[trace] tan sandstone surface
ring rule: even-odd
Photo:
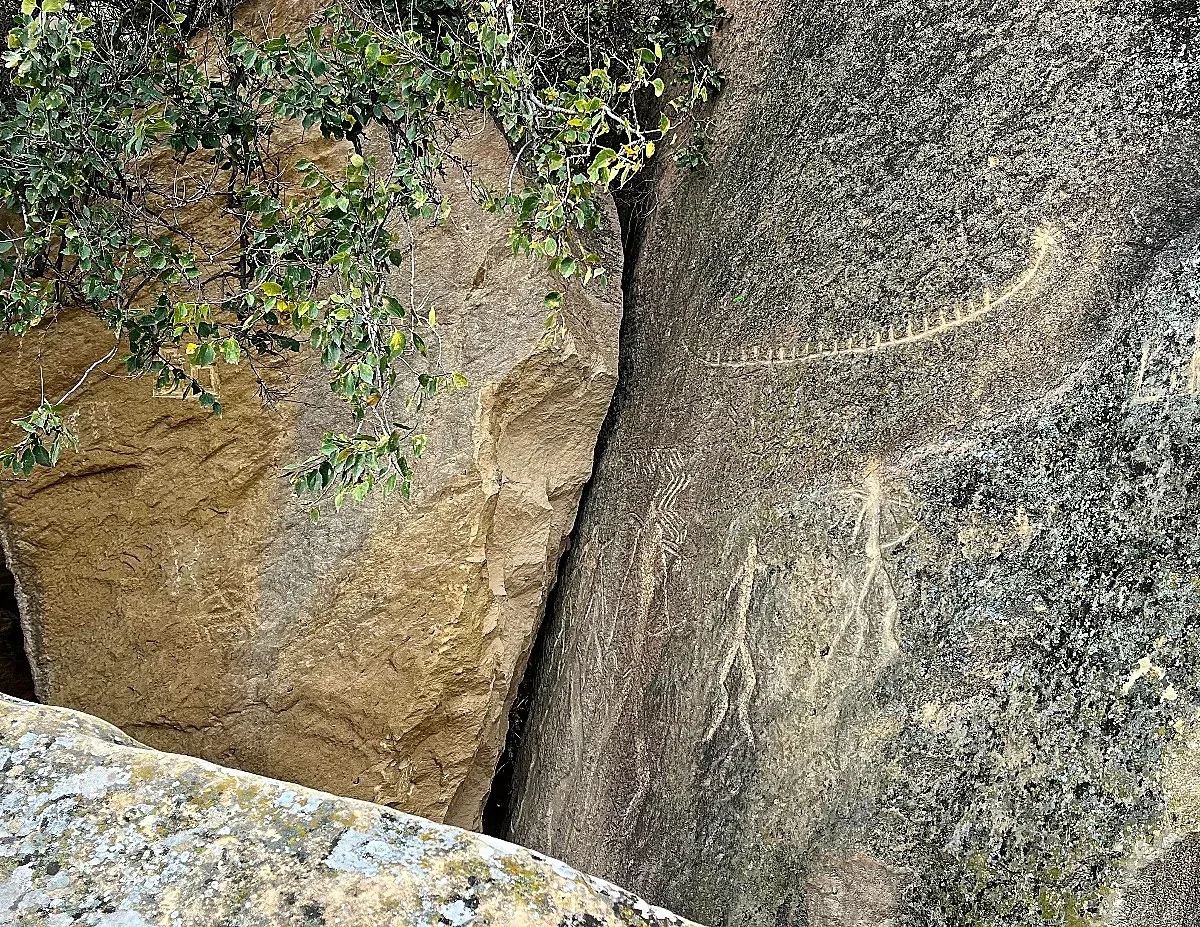
[[[152,382],[122,378],[115,364],[90,379],[71,404],[82,451],[27,482],[0,484],[0,538],[14,575],[39,699],[97,714],[150,745],[475,827],[503,744],[505,720],[592,462],[594,444],[615,384],[620,288],[567,290],[562,336],[545,338],[544,294],[562,286],[537,263],[511,258],[505,222],[478,209],[457,166],[444,179],[455,210],[449,221],[419,238],[414,297],[421,306],[436,305],[443,368],[465,374],[470,386],[433,399],[422,427],[430,437],[412,501],[375,501],[311,525],[307,506],[292,498],[281,468],[314,452],[323,431],[351,427],[311,359],[290,364],[295,390],[266,410],[247,369],[221,367],[212,383],[226,411],[216,419],[192,402],[153,396]],[[25,415],[45,393],[60,396],[108,346],[94,326],[60,322],[41,334],[0,342],[0,422]],[[477,180],[506,182],[513,164],[509,148],[491,122],[480,118],[456,141],[456,154]],[[345,152],[312,137],[298,140],[294,155],[330,164]],[[621,279],[615,212],[599,245],[613,280]],[[221,219],[196,215],[195,231],[212,241],[227,234]]]

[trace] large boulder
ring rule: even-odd
[[[592,463],[594,444],[615,384],[620,291],[569,288],[561,318],[565,328],[547,335],[544,295],[560,286],[538,262],[512,258],[506,221],[478,208],[459,165],[468,165],[476,183],[509,183],[513,156],[489,119],[464,123],[445,182],[454,215],[418,238],[413,296],[421,306],[436,305],[442,367],[465,374],[470,386],[434,398],[421,424],[430,438],[411,504],[395,496],[310,523],[306,504],[292,498],[282,468],[316,450],[323,430],[349,427],[319,368],[304,356],[287,371],[267,370],[291,390],[266,410],[248,368],[222,368],[213,384],[226,411],[217,419],[193,402],[153,394],[151,382],[122,378],[115,366],[92,377],[72,402],[82,452],[26,482],[6,482],[0,492],[0,538],[16,579],[30,662],[40,700],[94,712],[150,745],[475,827],[503,744],[505,721]],[[62,319],[44,333],[0,341],[0,422],[30,411],[42,392],[60,396],[107,347],[95,327]],[[337,166],[347,149],[297,135],[291,155]],[[622,261],[614,212],[598,244],[615,281]],[[231,232],[199,210],[191,230],[201,241],[220,242]]]
[[[100,720],[72,711],[28,704],[0,696],[0,915],[0,924],[107,927],[259,927],[336,924],[348,927],[688,927],[688,923],[613,886],[557,862],[503,842],[380,807],[144,748]]]
[[[1196,445],[1200,435],[1200,26],[1194,5],[1143,0],[962,3],[955,0],[749,0],[734,5],[716,52],[729,81],[712,114],[708,168],[662,174],[633,277],[616,401],[530,690],[534,705],[517,752],[511,838],[631,887],[700,921],[735,925],[1080,924],[1130,879],[1153,894],[1166,875],[1129,875],[1169,844],[1180,859],[1196,819],[1174,814],[1163,768],[1196,704],[1200,551]],[[1126,912],[1170,910],[1128,900]]]

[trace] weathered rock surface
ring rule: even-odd
[[[738,0],[716,52],[729,83],[714,108],[710,167],[692,175],[664,174],[637,263],[622,346],[621,382],[532,687],[534,706],[519,749],[511,836],[705,922],[736,925],[1081,924],[1131,872],[1145,846],[1175,846],[1162,859],[1185,859],[1197,818],[1176,812],[1162,771],[1197,703],[1200,564],[1196,446],[1200,435],[1200,29],[1194,5],[1149,0],[1014,2]],[[1163,864],[1140,877],[1141,902],[1125,904],[1129,924],[1170,924],[1166,883],[1187,896],[1188,865]]]
[[[1125,927],[1192,927],[1200,926],[1200,741],[1193,724],[1178,740],[1166,757],[1161,777],[1167,810],[1157,831],[1125,861],[1124,871],[1106,905],[1105,922]]]
[[[165,927],[307,925],[450,927],[686,927],[690,924],[619,889],[540,855],[499,841],[376,806],[144,748],[100,720],[70,711],[0,698],[0,924],[107,927]]]
[[[557,287],[540,264],[512,259],[504,220],[476,208],[457,169],[445,178],[455,215],[419,240],[414,299],[437,308],[442,366],[468,376],[470,387],[435,398],[423,423],[430,440],[411,505],[397,498],[309,524],[306,506],[292,499],[281,469],[314,451],[325,428],[347,429],[321,372],[295,365],[301,387],[265,411],[249,370],[221,368],[218,388],[226,413],[216,420],[190,401],[151,397],[152,383],[113,376],[92,377],[74,406],[83,451],[27,483],[3,486],[0,533],[17,585],[39,698],[100,715],[148,744],[468,826],[476,826],[504,738],[504,722],[585,482],[615,379],[621,294],[569,291],[565,307],[566,336],[546,339],[543,297]],[[46,393],[59,396],[105,349],[96,332],[71,323],[40,337],[0,341],[0,420],[13,419],[35,406],[44,372]],[[479,181],[507,183],[513,160],[496,127],[483,120],[467,127],[457,151]],[[291,156],[333,163],[346,152],[307,140]],[[621,279],[615,213],[602,246],[613,279]],[[199,216],[195,233],[210,242],[229,231]]]

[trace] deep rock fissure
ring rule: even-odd
[[[519,749],[535,699],[539,670],[551,631],[552,617],[556,612],[560,586],[558,579],[574,545],[580,517],[588,505],[593,483],[590,479],[582,493],[574,527],[559,558],[543,619],[539,627],[508,718],[506,738],[482,817],[481,832],[487,835],[507,839],[513,803],[515,766]],[[649,194],[654,180],[648,178],[639,178],[640,182],[617,199],[623,255],[623,270],[621,282],[623,307],[620,341],[624,343],[629,323],[634,271],[641,248],[647,214],[645,204],[652,201]],[[618,382],[595,447],[592,470],[594,476],[614,426],[617,412],[622,402],[622,377],[618,374]],[[618,350],[619,361],[623,360]]]
[[[17,598],[15,579],[4,558],[0,555],[0,693],[32,701],[37,700],[31,667],[27,656],[20,610]]]
[[[519,748],[533,702],[534,688],[547,637],[546,630],[547,622],[544,618],[536,635],[529,659],[519,684],[516,696],[509,713],[505,742],[482,815],[481,832],[487,835],[504,839],[508,832],[512,809],[515,766]],[[546,610],[549,617],[554,604],[553,594]]]
[[[483,812],[481,830],[486,835],[507,839],[514,800],[515,770],[519,749],[535,700],[540,667],[551,635],[552,617],[557,611],[560,587],[558,580],[576,541],[576,532],[579,519],[577,514],[576,523],[558,560],[544,615],[536,633],[527,663],[517,688],[517,693],[509,712],[505,742]],[[594,475],[612,428],[618,398],[615,393],[597,441],[592,471]],[[587,505],[593,484],[590,479],[581,496],[578,512],[582,513]],[[618,380],[617,393],[622,389]]]

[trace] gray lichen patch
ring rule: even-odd
[[[1200,303],[1193,281],[1200,268],[1200,243],[1191,235],[1163,256],[1097,351],[1051,401],[999,419],[934,467],[913,468],[922,530],[903,566],[906,659],[880,684],[881,703],[902,722],[890,749],[877,851],[902,860],[920,874],[908,888],[912,924],[928,925],[1091,924],[1104,915],[1122,924],[1195,923],[1187,920],[1154,920],[1146,911],[1184,911],[1171,898],[1188,893],[1182,883],[1171,888],[1169,874],[1188,872],[1187,852],[1169,853],[1139,876],[1135,862],[1155,846],[1197,826],[1188,769],[1195,769],[1196,751],[1186,740],[1200,694],[1200,554],[1195,445],[1200,405],[1185,381],[1189,358],[1200,357],[1194,331]],[[1137,902],[1114,908],[1109,899],[1131,880]]]
[[[383,808],[141,747],[103,722],[72,712],[0,697],[0,924],[105,927],[186,927],[193,925],[359,925],[573,927],[664,927],[688,923],[611,885],[513,845]]]

